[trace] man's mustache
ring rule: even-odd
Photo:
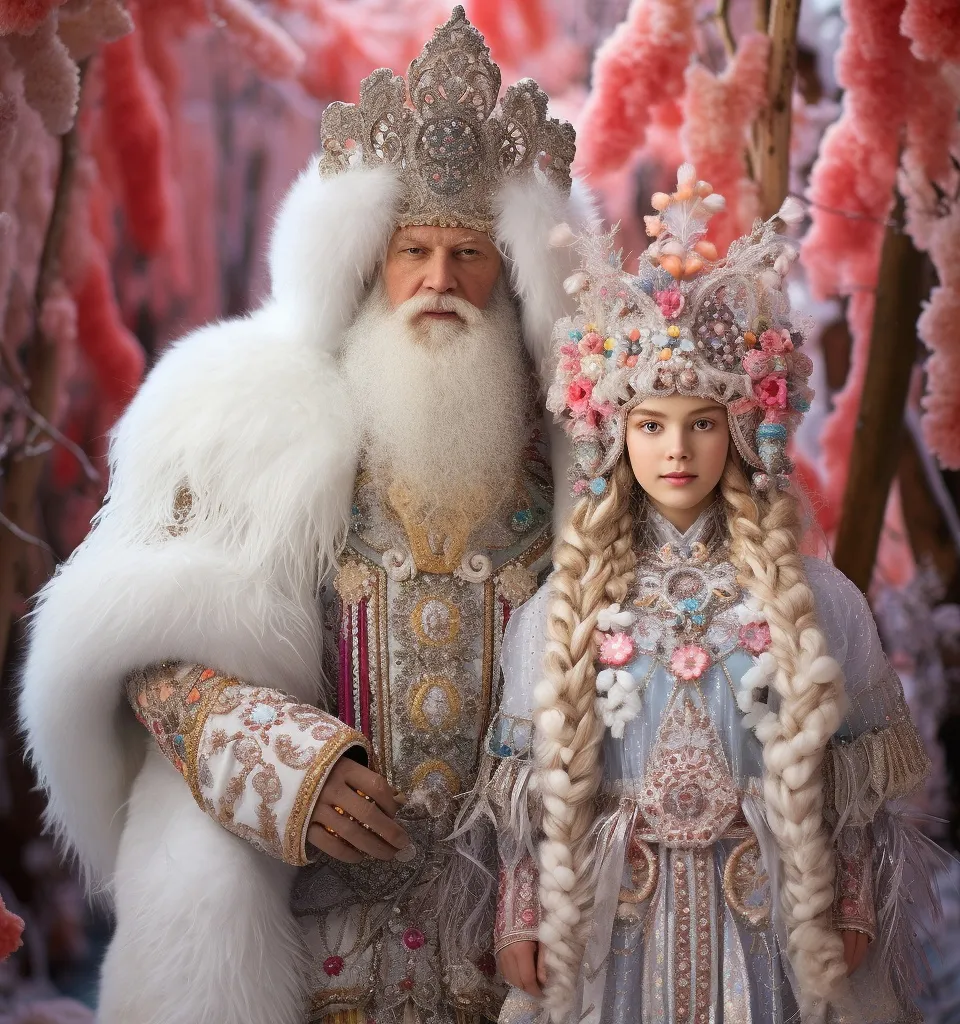
[[[454,313],[469,327],[474,327],[482,321],[482,311],[468,301],[457,296],[447,295],[419,295],[407,300],[397,307],[396,313],[408,323],[412,323],[416,318],[426,313]]]

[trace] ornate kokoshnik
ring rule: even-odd
[[[334,101],[323,113],[321,130],[323,151],[320,174],[333,175],[355,166],[392,166],[398,171],[406,190],[398,224],[453,226],[488,232],[494,217],[493,198],[506,179],[537,173],[567,194],[571,185],[570,167],[575,151],[575,133],[571,124],[547,117],[547,95],[529,78],[509,87],[498,105],[501,76],[480,33],[469,23],[461,6],[455,8],[448,22],[439,28],[409,68],[407,81],[382,67],[361,82],[359,105]],[[406,104],[408,87],[411,106]]]
[[[705,237],[709,218],[726,205],[706,181],[697,181],[694,168],[687,163],[679,169],[677,190],[672,194],[656,193],[651,201],[658,215],[646,217],[647,231],[655,240],[640,257],[636,275],[626,271],[622,254],[614,250],[613,233],[581,237],[582,270],[566,281],[567,290],[579,296],[579,314],[556,323],[554,338],[559,354],[558,372],[547,403],[573,439],[573,493],[601,495],[622,452],[628,412],[645,399],[676,394],[712,399],[727,407],[732,438],[745,462],[756,471],[752,482],[758,490],[787,487],[787,442],[809,405],[813,394],[807,385],[813,365],[802,349],[807,326],[791,307],[782,283],[796,251],[778,232],[803,215],[798,203],[788,198],[775,218],[755,224],[752,233],[733,242],[724,258]],[[575,240],[562,230],[555,234],[556,245]]]

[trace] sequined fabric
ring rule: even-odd
[[[323,611],[329,643],[326,655],[328,677],[337,680],[338,716],[368,736],[372,766],[408,796],[405,824],[416,848],[408,869],[374,887],[322,860],[303,871],[294,888],[294,907],[309,954],[310,1021],[350,1007],[379,1023],[415,1013],[421,1024],[452,1024],[458,1014],[497,1015],[504,991],[494,968],[494,891],[484,896],[472,878],[458,874],[460,859],[448,839],[464,796],[474,785],[493,708],[503,631],[514,610],[536,589],[549,564],[551,514],[550,470],[543,445],[535,436],[524,476],[505,488],[501,506],[482,522],[463,529],[459,522],[441,520],[428,528],[409,512],[403,495],[391,488],[384,495],[363,471],[357,479],[351,532],[336,575],[322,591]],[[504,879],[512,929],[536,926],[525,920],[538,913],[532,861],[525,870],[515,861]],[[496,880],[496,856],[488,865]]]

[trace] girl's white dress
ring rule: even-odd
[[[723,512],[714,505],[684,535],[651,510],[643,527],[636,583],[623,607],[604,614],[599,685],[610,728],[605,735],[603,792],[595,827],[593,926],[579,979],[578,1017],[595,1024],[778,1024],[799,1019],[778,909],[778,854],[764,806],[762,745],[752,727],[778,706],[770,678],[769,630],[726,556]],[[863,931],[872,939],[866,960],[828,1016],[830,1020],[874,1024],[920,1020],[907,995],[917,955],[908,912],[928,895],[922,867],[924,840],[889,804],[921,784],[929,765],[906,707],[898,678],[883,653],[872,616],[860,591],[835,568],[819,559],[806,559],[806,570],[830,652],[844,668],[849,709],[824,759],[827,816],[837,848],[836,927]],[[490,728],[486,766],[474,797],[472,820],[484,813],[495,821],[501,866],[496,932],[498,949],[518,938],[535,938],[538,918],[535,859],[537,801],[530,760],[534,687],[542,675],[549,583],[510,620],[502,651],[503,691],[500,712]],[[540,1007],[514,990],[500,1018],[511,1023],[539,1016]],[[619,726],[623,707],[633,705],[637,715]]]

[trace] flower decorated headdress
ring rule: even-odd
[[[575,132],[571,124],[547,117],[547,96],[531,78],[510,87],[498,104],[502,76],[480,34],[470,23],[459,5],[409,66],[407,81],[383,67],[375,71],[361,83],[359,104],[333,102],[324,111],[321,128],[323,155],[320,165],[321,174],[336,174],[355,166],[393,166],[404,182],[404,201],[399,224],[456,226],[488,232],[493,219],[492,201],[501,185],[510,177],[539,174],[568,194],[571,186],[570,166],[575,152]]]
[[[677,190],[671,195],[656,193],[651,202],[658,214],[644,219],[653,242],[640,257],[637,275],[624,271],[622,254],[614,250],[613,233],[582,236],[578,241],[583,268],[566,282],[569,291],[578,293],[578,314],[558,322],[553,335],[560,359],[547,405],[559,418],[573,441],[573,493],[603,495],[609,475],[623,452],[626,423],[630,410],[647,398],[677,394],[712,399],[727,407],[732,438],[743,459],[755,470],[751,483],[759,490],[788,486],[786,444],[809,405],[813,394],[808,385],[813,363],[801,350],[807,327],[790,308],[782,281],[797,252],[779,232],[783,223],[794,223],[803,213],[797,202],[788,199],[774,219],[756,224],[751,234],[733,242],[723,260],[704,237],[710,216],[724,208],[724,199],[696,177],[694,167],[684,163],[678,173]]]

